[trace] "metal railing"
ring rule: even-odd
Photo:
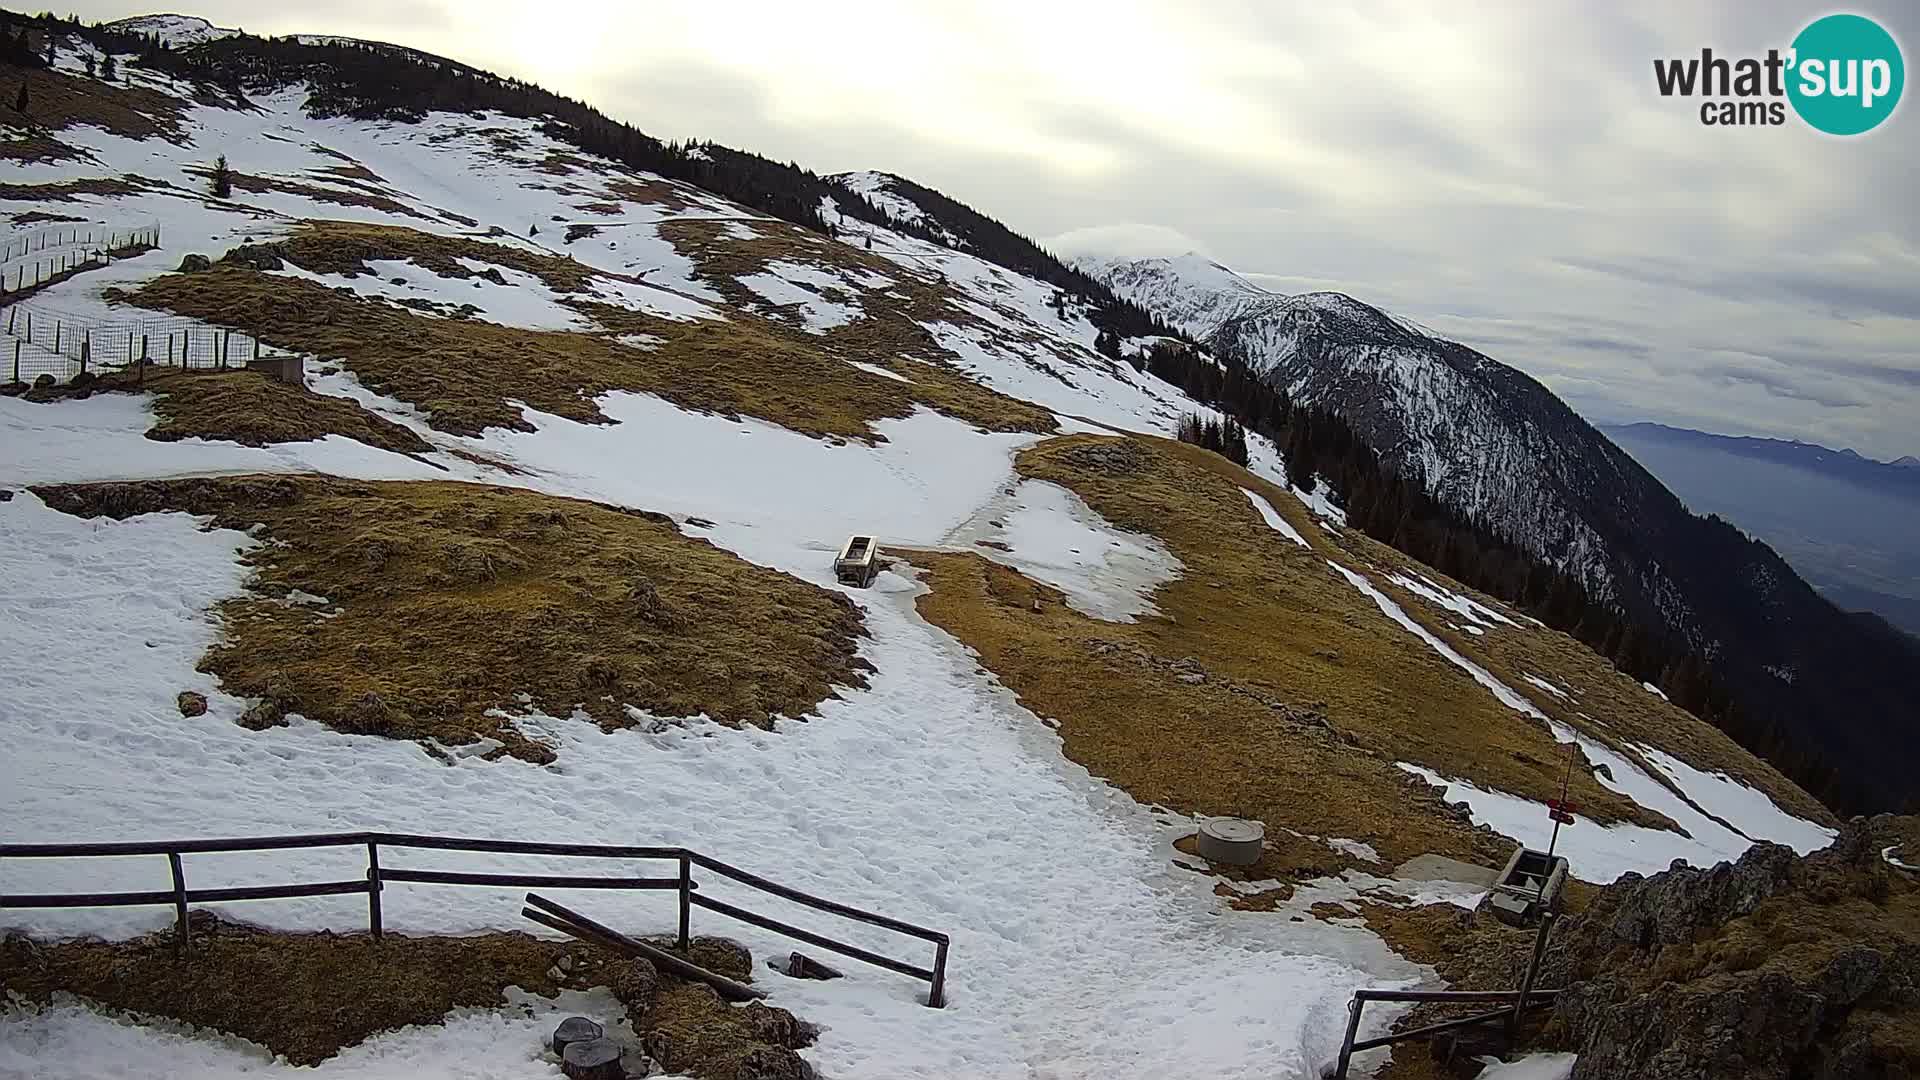
[[[1469,991],[1416,991],[1358,989],[1349,1004],[1349,1018],[1336,1066],[1330,1075],[1333,1080],[1347,1080],[1352,1054],[1398,1042],[1424,1038],[1484,1023],[1504,1022],[1509,1041],[1517,1034],[1524,1010],[1552,1002],[1562,992],[1558,989],[1539,990],[1534,987],[1558,913],[1551,908],[1543,915],[1521,986],[1515,990]],[[1501,1003],[1501,1008],[1359,1041],[1357,1037],[1363,1011],[1367,1002],[1470,1003]]]
[[[931,984],[926,1005],[942,1008],[950,939],[946,934],[814,896],[685,848],[555,843],[428,836],[378,831],[288,836],[200,840],[66,844],[0,844],[0,858],[60,859],[139,855],[166,855],[172,884],[167,890],[94,893],[0,894],[0,908],[45,908],[173,906],[181,950],[189,948],[188,913],[191,904],[357,894],[367,896],[369,930],[376,941],[384,935],[380,895],[388,883],[671,891],[679,895],[678,943],[681,953],[689,951],[692,908],[699,907]],[[364,845],[367,855],[365,879],[189,890],[182,855],[245,852]],[[799,905],[932,943],[936,950],[931,968],[917,966],[703,895],[691,873],[695,866]],[[673,862],[678,872],[664,878],[442,871],[382,866],[381,847]]]

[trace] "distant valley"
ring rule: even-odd
[[[1920,463],[1911,457],[1890,463],[1865,458],[1851,451],[1782,440],[1734,437],[1644,423],[1603,428],[1606,434],[1664,482],[1696,512],[1720,515],[1773,547],[1835,604],[1849,611],[1872,611],[1910,633],[1920,634]]]

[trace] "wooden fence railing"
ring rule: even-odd
[[[674,891],[679,900],[678,945],[684,954],[690,941],[692,908],[700,907],[866,963],[930,983],[927,1005],[942,1008],[949,943],[948,935],[811,895],[685,848],[554,843],[446,837],[376,832],[201,840],[64,844],[0,844],[0,859],[60,859],[163,854],[168,860],[172,884],[165,890],[98,893],[0,894],[0,908],[43,908],[173,906],[182,950],[188,948],[188,911],[191,904],[357,894],[367,896],[369,930],[377,940],[384,934],[380,895],[388,883],[512,887],[536,887]],[[364,879],[205,889],[188,889],[182,856],[192,854],[246,852],[364,845],[368,863]],[[932,943],[936,949],[930,969],[890,957],[703,895],[692,875],[694,866],[802,906]],[[676,871],[669,877],[634,877],[421,870],[381,864],[382,847],[672,862]]]

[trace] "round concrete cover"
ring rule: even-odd
[[[1201,826],[1201,830],[1211,837],[1230,843],[1260,842],[1264,836],[1264,825],[1258,822],[1226,817],[1211,818]]]

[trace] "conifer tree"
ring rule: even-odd
[[[23,80],[20,86],[15,103],[15,108],[17,112],[24,113],[27,111],[29,100],[29,92],[27,83]]]
[[[211,176],[212,194],[218,198],[230,198],[232,191],[232,174],[225,154],[220,154],[216,160]]]

